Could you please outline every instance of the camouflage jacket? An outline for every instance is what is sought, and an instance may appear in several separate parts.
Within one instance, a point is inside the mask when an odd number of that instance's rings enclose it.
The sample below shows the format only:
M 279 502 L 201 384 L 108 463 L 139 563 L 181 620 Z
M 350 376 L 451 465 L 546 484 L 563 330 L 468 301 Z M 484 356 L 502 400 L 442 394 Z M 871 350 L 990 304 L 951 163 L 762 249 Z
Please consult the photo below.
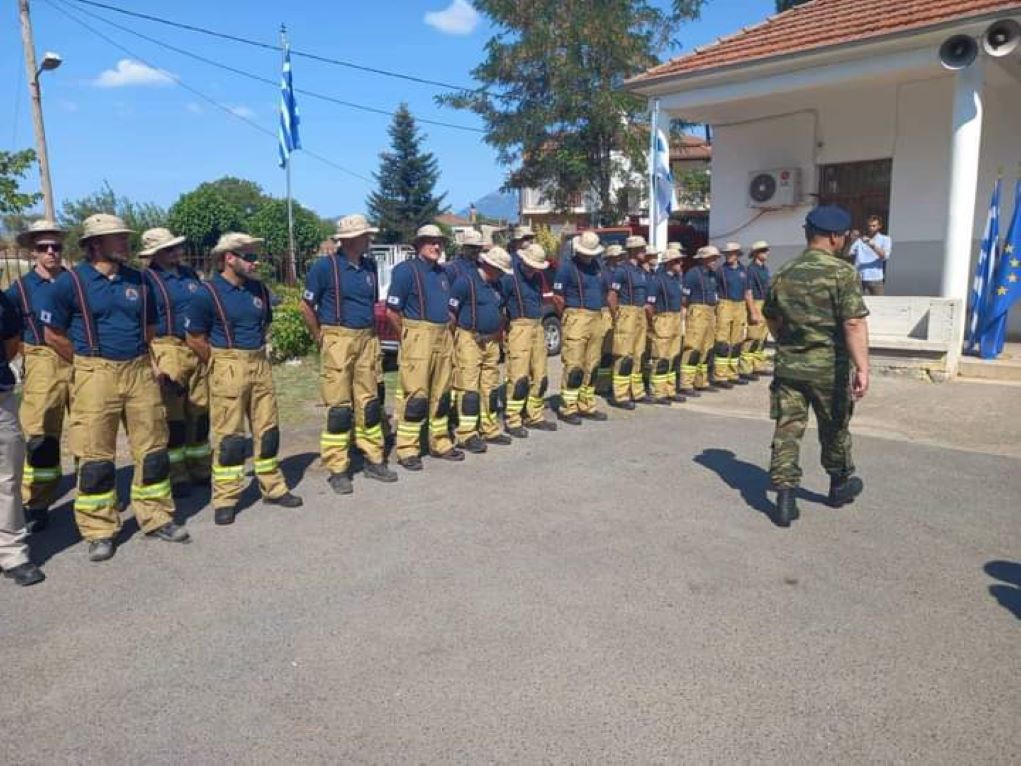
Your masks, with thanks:
M 770 283 L 763 309 L 765 318 L 780 321 L 775 367 L 777 378 L 829 384 L 846 377 L 850 368 L 843 327 L 845 320 L 867 316 L 869 312 L 863 300 L 859 281 L 854 266 L 825 251 L 810 248 L 778 270 Z

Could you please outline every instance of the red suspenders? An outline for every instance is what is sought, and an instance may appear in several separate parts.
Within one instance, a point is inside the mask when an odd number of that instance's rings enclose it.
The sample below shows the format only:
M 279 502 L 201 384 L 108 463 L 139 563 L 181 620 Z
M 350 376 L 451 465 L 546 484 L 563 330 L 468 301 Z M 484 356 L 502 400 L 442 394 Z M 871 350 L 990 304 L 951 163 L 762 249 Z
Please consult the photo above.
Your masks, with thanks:
M 160 292 L 165 306 L 166 322 L 166 335 L 170 336 L 174 334 L 174 329 L 176 325 L 174 319 L 172 302 L 168 290 L 156 271 L 151 268 L 146 268 L 146 273 L 152 278 Z
M 23 312 L 28 323 L 36 339 L 37 344 L 43 344 L 43 336 L 37 323 L 29 300 L 26 288 L 24 286 L 23 277 L 16 280 L 15 283 L 19 293 L 23 307 Z
M 100 356 L 100 351 L 98 339 L 91 309 L 88 303 L 82 282 L 80 277 L 74 269 L 68 269 L 68 273 L 73 283 L 78 299 L 86 335 L 86 341 L 88 345 L 92 356 Z
M 469 274 L 465 274 L 467 279 L 471 296 L 471 327 L 472 331 L 477 331 L 477 299 L 473 275 Z
M 204 282 L 203 284 L 209 292 L 220 320 L 223 327 L 228 349 L 232 349 L 234 345 L 233 333 L 220 297 L 216 287 L 210 282 Z
M 333 278 L 335 291 L 335 320 L 338 326 L 342 324 L 342 310 L 341 312 L 342 294 L 340 268 L 338 263 L 340 256 L 336 254 L 329 256 Z

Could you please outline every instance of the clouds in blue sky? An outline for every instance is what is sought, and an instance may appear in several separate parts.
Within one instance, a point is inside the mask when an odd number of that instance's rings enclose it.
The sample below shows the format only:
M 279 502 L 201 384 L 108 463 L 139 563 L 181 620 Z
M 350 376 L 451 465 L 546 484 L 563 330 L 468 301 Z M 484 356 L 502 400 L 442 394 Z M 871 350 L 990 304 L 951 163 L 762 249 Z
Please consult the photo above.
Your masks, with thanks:
M 443 33 L 454 35 L 469 35 L 477 28 L 480 18 L 478 13 L 470 3 L 465 0 L 452 0 L 449 6 L 440 11 L 431 11 L 426 13 L 424 17 L 425 23 Z
M 136 86 L 164 86 L 174 84 L 173 76 L 168 72 L 150 67 L 138 61 L 128 58 L 119 60 L 114 68 L 102 71 L 92 82 L 94 86 L 102 88 L 116 88 Z

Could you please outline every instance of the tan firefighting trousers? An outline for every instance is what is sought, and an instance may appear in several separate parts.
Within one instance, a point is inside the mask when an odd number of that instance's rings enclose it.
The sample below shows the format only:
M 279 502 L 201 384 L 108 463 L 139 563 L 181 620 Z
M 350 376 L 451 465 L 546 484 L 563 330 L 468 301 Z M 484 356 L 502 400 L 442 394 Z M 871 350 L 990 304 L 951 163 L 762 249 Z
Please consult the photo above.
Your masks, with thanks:
M 321 398 L 327 408 L 326 423 L 320 438 L 322 463 L 330 473 L 346 473 L 350 466 L 349 453 L 353 429 L 355 445 L 363 452 L 368 463 L 379 464 L 384 461 L 384 442 L 383 421 L 385 417 L 384 404 L 379 398 L 380 344 L 374 328 L 354 329 L 336 326 L 323 326 L 322 331 Z
M 506 390 L 506 408 L 505 419 L 508 429 L 537 423 L 543 421 L 544 397 L 548 385 L 547 368 L 548 359 L 543 328 L 539 319 L 518 318 L 511 321 L 507 339 Z
M 645 395 L 642 371 L 642 363 L 647 337 L 647 318 L 643 307 L 635 306 L 620 306 L 615 322 L 612 351 L 614 357 L 613 380 L 613 394 L 616 401 L 621 402 L 640 399 Z
M 715 332 L 714 376 L 718 380 L 737 380 L 739 372 L 739 361 L 741 345 L 744 339 L 747 322 L 747 307 L 745 302 L 723 299 L 717 306 L 717 318 Z
M 263 497 L 274 499 L 289 491 L 278 463 L 279 441 L 278 411 L 271 367 L 264 350 L 213 349 L 209 365 L 210 412 L 214 462 L 212 469 L 213 478 L 212 497 L 214 508 L 234 507 L 241 497 L 244 487 L 244 473 L 246 453 L 246 420 L 253 438 L 253 456 L 254 470 Z
M 766 361 L 765 346 L 768 335 L 768 327 L 764 320 L 758 325 L 751 324 L 751 318 L 749 315 L 746 337 L 741 347 L 740 364 L 740 373 L 745 375 L 766 371 Z M 755 300 L 754 302 L 761 317 L 764 300 Z
M 451 405 L 451 385 L 453 358 L 453 336 L 448 325 L 416 320 L 404 319 L 402 323 L 400 350 L 399 386 L 396 395 L 397 438 L 396 449 L 398 460 L 421 455 L 421 429 L 428 421 L 428 440 L 430 452 L 444 454 L 454 447 L 449 432 L 449 413 Z
M 172 384 L 162 386 L 162 397 L 167 413 L 169 438 L 168 445 L 171 485 L 208 482 L 211 474 L 211 448 L 209 442 L 209 395 L 207 367 L 184 341 L 172 336 L 153 339 L 151 344 L 152 354 L 157 367 L 169 376 Z
M 676 361 L 680 353 L 681 333 L 681 312 L 665 311 L 654 315 L 651 337 L 650 366 L 650 379 L 653 396 L 660 398 L 670 398 L 675 394 L 677 383 Z
M 716 307 L 704 304 L 690 304 L 687 309 L 684 330 L 680 368 L 680 387 L 684 390 L 708 388 L 708 356 L 714 342 Z
M 133 509 L 142 531 L 148 533 L 170 522 L 174 511 L 169 478 L 169 460 L 167 454 L 168 433 L 165 410 L 158 385 L 153 375 L 150 359 L 148 355 L 127 361 L 113 361 L 97 357 L 75 356 L 69 422 L 69 439 L 71 448 L 78 461 L 78 492 L 74 504 L 74 515 L 80 534 L 87 540 L 113 538 L 120 528 L 115 481 L 116 442 L 119 424 L 124 423 L 134 462 L 131 496 Z
M 562 413 L 566 415 L 578 413 L 587 414 L 596 412 L 596 383 L 601 356 L 605 323 L 600 311 L 577 308 L 567 308 L 563 316 L 563 334 L 561 394 L 563 401 Z
M 500 408 L 500 345 L 496 335 L 485 336 L 457 327 L 454 336 L 454 357 L 453 388 L 458 417 L 456 436 L 459 443 L 463 444 L 474 435 L 478 434 L 486 440 L 500 436 L 499 412 Z
M 613 334 L 613 322 L 612 315 L 608 307 L 604 307 L 601 311 L 603 325 L 600 331 L 602 338 L 601 353 L 596 385 L 596 393 L 605 396 L 610 394 L 612 386 L 613 356 L 612 352 Z
M 56 500 L 62 473 L 60 445 L 64 420 L 69 407 L 73 366 L 49 347 L 25 344 L 22 353 L 24 361 L 23 389 L 19 417 L 27 445 L 21 489 L 24 507 L 35 510 L 47 509 Z

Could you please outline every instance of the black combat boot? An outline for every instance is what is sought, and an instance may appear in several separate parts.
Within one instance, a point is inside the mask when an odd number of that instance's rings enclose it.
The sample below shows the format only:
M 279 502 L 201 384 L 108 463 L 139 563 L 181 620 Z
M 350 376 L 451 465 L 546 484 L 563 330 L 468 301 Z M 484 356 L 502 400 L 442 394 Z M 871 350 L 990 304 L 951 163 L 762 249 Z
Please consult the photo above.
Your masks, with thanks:
M 268 505 L 274 505 L 286 508 L 295 508 L 300 507 L 304 504 L 301 498 L 289 492 L 286 492 L 282 495 L 275 498 L 263 498 L 262 503 Z
M 843 477 L 831 476 L 828 500 L 829 505 L 835 508 L 839 508 L 854 501 L 857 496 L 863 491 L 864 485 L 863 480 L 856 476 L 851 476 Z
M 576 426 L 582 424 L 582 419 L 580 415 L 576 413 L 565 413 L 560 411 L 556 414 L 559 420 L 568 424 Z
M 608 417 L 606 413 L 599 411 L 593 411 L 591 412 L 585 412 L 579 413 L 581 418 L 598 422 L 608 421 Z
M 230 525 L 234 523 L 236 515 L 236 506 L 226 506 L 224 507 L 218 507 L 214 509 L 214 523 L 221 526 Z
M 353 493 L 353 484 L 350 476 L 346 473 L 337 472 L 339 473 L 331 473 L 328 479 L 328 484 L 335 494 L 342 495 L 348 495 Z
M 29 586 L 44 581 L 45 577 L 41 569 L 29 562 L 27 562 L 3 571 L 4 577 L 11 579 L 17 586 Z
M 780 488 L 777 492 L 776 504 L 774 522 L 777 526 L 785 528 L 790 527 L 791 523 L 799 518 L 800 514 L 796 501 L 796 488 Z
M 473 454 L 481 454 L 487 452 L 487 444 L 476 434 L 474 434 L 459 446 Z
M 516 426 L 514 427 L 507 427 L 506 431 L 511 437 L 519 439 L 523 439 L 528 437 L 528 431 L 522 426 Z

